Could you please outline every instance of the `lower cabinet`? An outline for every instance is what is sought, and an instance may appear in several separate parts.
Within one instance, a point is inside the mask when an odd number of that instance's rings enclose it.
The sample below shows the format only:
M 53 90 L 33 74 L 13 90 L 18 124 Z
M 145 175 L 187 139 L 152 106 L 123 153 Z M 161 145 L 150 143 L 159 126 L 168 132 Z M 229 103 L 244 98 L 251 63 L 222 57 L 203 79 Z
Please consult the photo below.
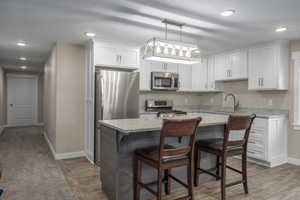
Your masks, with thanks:
M 284 116 L 279 118 L 272 118 L 268 119 L 262 118 L 257 118 L 254 120 L 252 128 L 249 136 L 248 147 L 248 151 L 247 153 L 250 160 L 263 165 L 270 167 L 274 167 L 282 164 L 287 162 L 287 120 Z

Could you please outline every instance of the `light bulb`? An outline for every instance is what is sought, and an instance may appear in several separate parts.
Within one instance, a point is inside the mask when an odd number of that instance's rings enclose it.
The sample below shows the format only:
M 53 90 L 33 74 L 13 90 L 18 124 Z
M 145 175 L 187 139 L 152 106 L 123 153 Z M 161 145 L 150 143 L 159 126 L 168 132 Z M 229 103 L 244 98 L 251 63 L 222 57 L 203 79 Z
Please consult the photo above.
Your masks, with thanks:
M 172 55 L 176 55 L 176 52 L 175 48 L 173 48 L 171 53 Z
M 191 52 L 190 51 L 186 51 L 186 57 L 191 57 Z
M 164 54 L 169 54 L 168 48 L 166 46 L 164 49 Z
M 179 54 L 179 56 L 183 56 L 183 53 L 182 49 L 180 49 Z
M 157 46 L 156 49 L 156 53 L 161 53 L 161 49 L 160 46 Z

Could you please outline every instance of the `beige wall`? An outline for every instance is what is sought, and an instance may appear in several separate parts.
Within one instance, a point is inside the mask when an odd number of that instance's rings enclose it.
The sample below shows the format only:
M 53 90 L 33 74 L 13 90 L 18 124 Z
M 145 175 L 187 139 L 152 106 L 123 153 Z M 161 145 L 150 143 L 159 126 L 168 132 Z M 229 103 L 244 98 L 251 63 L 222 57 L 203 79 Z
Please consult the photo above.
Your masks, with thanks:
M 45 130 L 52 144 L 55 149 L 56 153 L 63 153 L 83 151 L 84 147 L 84 69 L 85 55 L 84 48 L 81 46 L 59 42 L 57 42 L 45 67 L 44 82 L 44 112 Z
M 200 96 L 199 101 L 204 105 L 228 105 L 224 100 L 224 95 L 227 93 L 234 93 L 240 101 L 240 106 L 247 108 L 287 109 L 290 111 L 289 141 L 288 145 L 289 157 L 300 159 L 300 131 L 295 131 L 292 126 L 293 120 L 293 62 L 290 57 L 290 86 L 288 91 L 274 91 L 264 92 L 248 91 L 248 81 L 242 81 L 224 82 L 224 93 L 205 94 Z M 300 40 L 295 41 L 290 41 L 290 53 L 297 51 L 300 51 Z
M 44 128 L 47 135 L 54 149 L 56 149 L 56 70 L 57 66 L 56 55 L 57 48 L 55 47 L 54 47 L 47 62 L 46 62 L 44 70 L 44 105 L 43 107 L 44 113 L 43 117 L 44 121 Z
M 4 89 L 5 91 L 4 87 L 5 77 L 3 69 L 0 66 L 0 130 L 2 125 L 3 126 L 5 123 L 5 102 L 4 93 L 5 95 Z

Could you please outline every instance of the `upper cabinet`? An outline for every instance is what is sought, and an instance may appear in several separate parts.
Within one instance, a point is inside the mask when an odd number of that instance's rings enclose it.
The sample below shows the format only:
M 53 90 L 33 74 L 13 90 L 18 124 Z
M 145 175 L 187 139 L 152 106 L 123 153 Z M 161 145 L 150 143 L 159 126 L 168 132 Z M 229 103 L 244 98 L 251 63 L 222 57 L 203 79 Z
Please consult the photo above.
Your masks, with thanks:
M 170 63 L 161 62 L 153 61 L 145 61 L 148 62 L 151 64 L 151 71 L 156 72 L 163 72 L 178 73 L 178 64 Z
M 140 59 L 140 66 L 139 70 L 140 74 L 140 90 L 143 91 L 150 91 L 151 89 L 151 62 L 145 60 L 141 58 Z
M 233 52 L 217 55 L 215 57 L 215 80 L 219 81 L 236 80 L 241 80 L 246 79 L 248 78 L 247 57 L 247 50 L 238 50 Z
M 215 63 L 214 56 L 208 56 L 210 57 L 205 57 L 201 59 L 201 63 L 192 65 L 192 74 L 191 78 L 192 84 L 192 91 L 199 92 L 218 92 L 223 90 L 223 83 L 221 82 L 216 82 L 215 79 Z
M 139 53 L 137 50 L 133 49 L 129 49 L 121 47 L 113 46 L 101 43 L 94 42 L 94 60 L 95 66 L 115 67 L 118 68 L 138 69 L 139 67 Z
M 193 78 L 192 77 L 192 66 L 190 65 L 180 65 L 178 66 L 179 82 L 179 91 L 192 91 Z
M 248 85 L 250 90 L 288 90 L 288 80 L 289 52 L 288 41 L 280 41 L 278 42 L 269 43 L 252 47 L 249 50 L 249 58 L 248 62 L 249 68 L 249 81 Z

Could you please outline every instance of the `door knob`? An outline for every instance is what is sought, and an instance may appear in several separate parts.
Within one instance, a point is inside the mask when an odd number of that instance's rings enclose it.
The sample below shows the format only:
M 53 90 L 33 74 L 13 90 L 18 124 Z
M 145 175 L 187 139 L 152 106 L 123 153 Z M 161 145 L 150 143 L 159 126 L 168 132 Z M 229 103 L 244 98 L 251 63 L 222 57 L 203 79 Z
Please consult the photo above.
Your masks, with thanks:
M 10 107 L 13 107 L 13 104 L 10 104 Z

